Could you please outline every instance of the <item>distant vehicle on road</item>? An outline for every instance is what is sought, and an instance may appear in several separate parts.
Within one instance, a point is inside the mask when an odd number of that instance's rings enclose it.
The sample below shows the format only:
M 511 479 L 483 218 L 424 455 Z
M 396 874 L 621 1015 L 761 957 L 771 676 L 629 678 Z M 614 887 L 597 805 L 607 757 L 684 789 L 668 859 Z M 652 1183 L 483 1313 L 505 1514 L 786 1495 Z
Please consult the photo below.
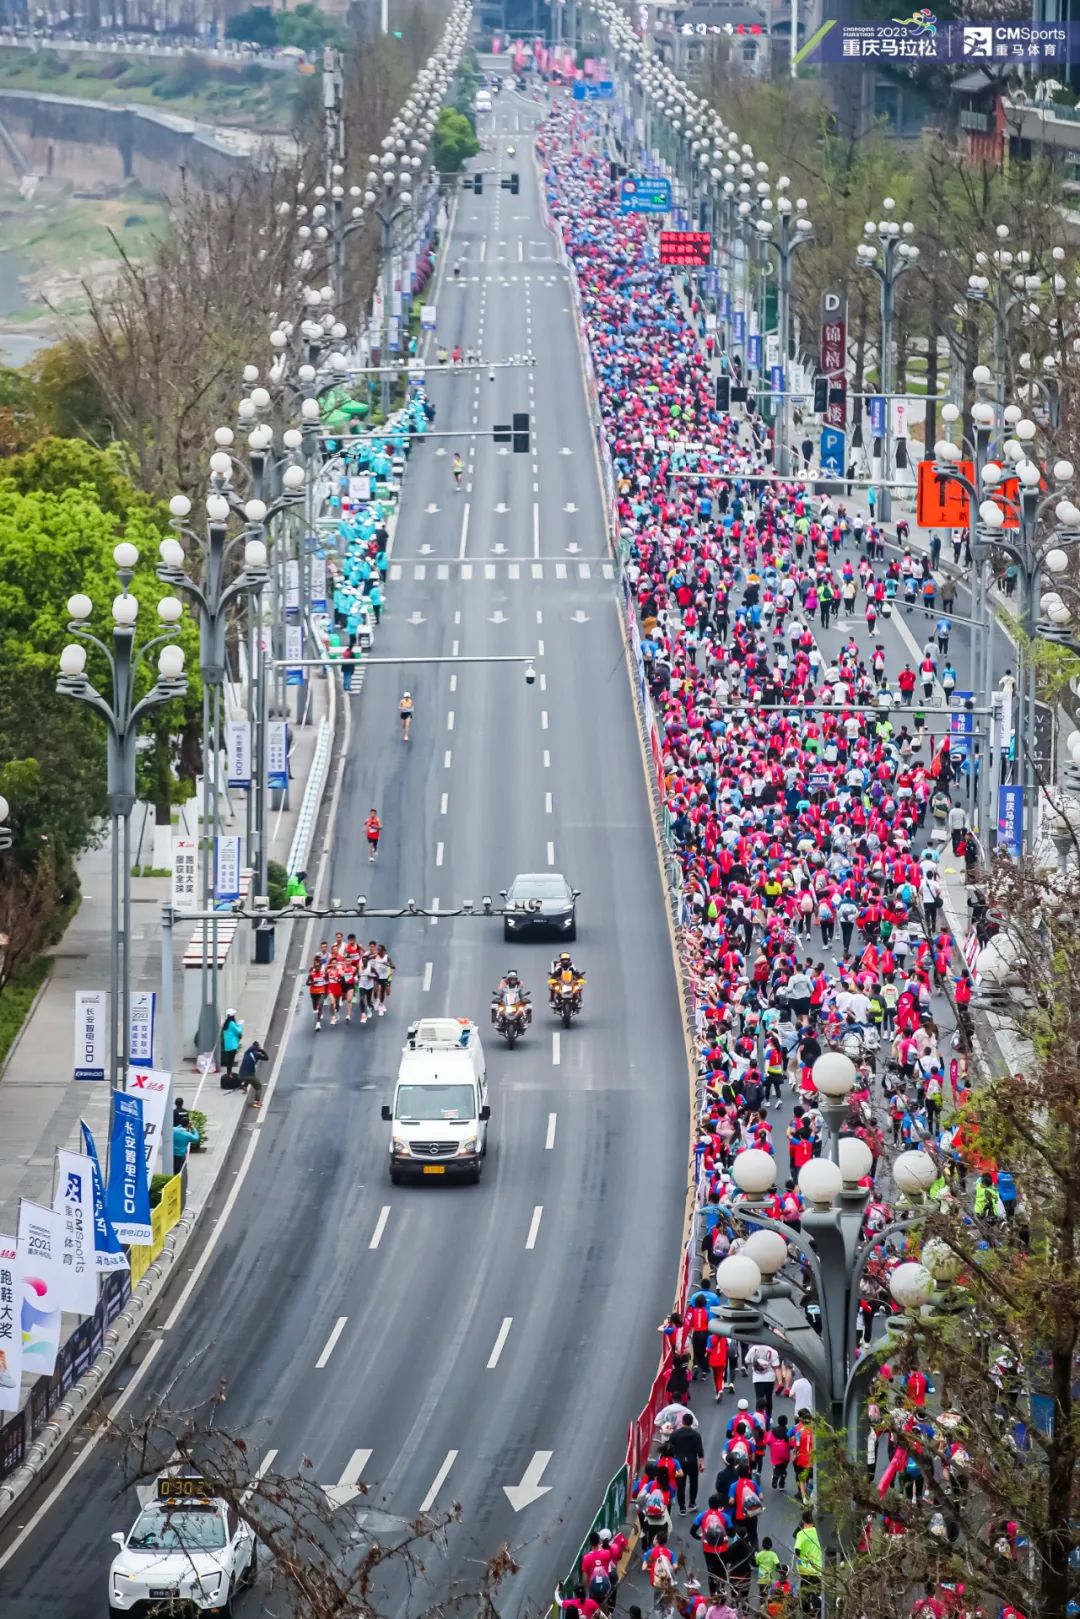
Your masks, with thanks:
M 518 874 L 508 890 L 501 891 L 509 912 L 504 915 L 504 937 L 508 940 L 552 935 L 570 941 L 576 939 L 576 900 L 581 892 L 573 888 L 561 873 L 546 872 Z
M 392 1125 L 389 1146 L 389 1176 L 395 1186 L 412 1176 L 445 1178 L 457 1176 L 474 1185 L 479 1181 L 486 1150 L 490 1114 L 484 1054 L 477 1025 L 466 1018 L 434 1017 L 422 1019 L 410 1026 L 400 1064 L 393 1103 L 382 1105 L 381 1117 Z

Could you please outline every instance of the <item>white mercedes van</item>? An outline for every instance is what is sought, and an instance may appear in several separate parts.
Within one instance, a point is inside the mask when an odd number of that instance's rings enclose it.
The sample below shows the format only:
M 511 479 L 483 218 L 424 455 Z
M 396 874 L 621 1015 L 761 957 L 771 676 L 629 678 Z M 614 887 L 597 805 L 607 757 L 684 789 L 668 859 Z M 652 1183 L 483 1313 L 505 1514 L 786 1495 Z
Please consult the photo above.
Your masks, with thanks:
M 477 1026 L 471 1020 L 451 1017 L 423 1018 L 409 1027 L 407 1042 L 403 1049 L 392 1105 L 382 1105 L 382 1118 L 391 1124 L 389 1171 L 391 1182 L 400 1184 L 409 1177 L 460 1177 L 472 1184 L 478 1183 L 487 1146 L 488 1122 L 490 1118 L 484 1054 Z

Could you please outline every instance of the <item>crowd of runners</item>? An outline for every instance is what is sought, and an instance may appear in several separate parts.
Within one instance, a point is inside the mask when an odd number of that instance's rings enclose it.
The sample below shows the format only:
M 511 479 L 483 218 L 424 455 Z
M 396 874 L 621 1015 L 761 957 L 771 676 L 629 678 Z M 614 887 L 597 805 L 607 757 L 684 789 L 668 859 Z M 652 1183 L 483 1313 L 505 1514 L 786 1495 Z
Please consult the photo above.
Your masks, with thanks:
M 395 965 L 384 945 L 371 940 L 366 946 L 359 943 L 354 932 L 344 936 L 339 930 L 332 945 L 323 940 L 313 958 L 306 979 L 313 1015 L 315 1032 L 321 1032 L 324 1016 L 331 1027 L 352 1022 L 355 1011 L 357 1024 L 366 1024 L 371 1018 L 385 1015 Z
M 710 367 L 675 272 L 658 266 L 654 228 L 640 215 L 619 216 L 609 162 L 592 112 L 558 108 L 540 138 L 548 208 L 573 266 L 616 492 L 618 525 L 659 737 L 663 789 L 683 885 L 681 948 L 696 994 L 702 1086 L 696 1150 L 705 1283 L 666 1324 L 669 1405 L 657 1422 L 660 1440 L 630 1485 L 640 1532 L 636 1594 L 647 1577 L 654 1607 L 700 1619 L 731 1619 L 751 1605 L 770 1615 L 820 1611 L 823 1554 L 813 1513 L 813 1388 L 768 1345 L 742 1346 L 710 1331 L 710 1313 L 721 1304 L 707 1277 L 741 1239 L 725 1210 L 735 1155 L 752 1146 L 776 1157 L 776 1194 L 766 1213 L 798 1230 L 803 1204 L 797 1175 L 825 1144 L 812 1064 L 829 1048 L 849 1054 L 857 1071 L 847 1128 L 871 1149 L 864 1233 L 871 1236 L 891 1221 L 890 1149 L 937 1141 L 944 1168 L 930 1195 L 944 1201 L 965 1195 L 971 1157 L 949 1117 L 965 1091 L 972 978 L 944 922 L 940 850 L 971 861 L 976 853 L 956 783 L 969 763 L 944 714 L 958 677 L 948 655 L 955 585 L 875 520 L 774 475 L 767 431 L 715 411 Z M 915 1365 L 895 1369 L 883 1403 L 902 1402 L 911 1439 L 907 1449 L 889 1435 L 867 1460 L 880 1485 L 885 1532 L 894 1492 L 922 1492 L 928 1448 L 960 1472 L 959 1446 L 927 1416 L 928 1377 Z M 595 1536 L 576 1589 L 562 1592 L 564 1611 L 578 1619 L 614 1608 L 620 1560 Z M 863 1279 L 860 1342 L 893 1307 L 887 1279 L 902 1253 L 883 1244 Z M 983 1211 L 992 1225 L 1010 1217 L 1008 1176 L 984 1175 Z M 910 655 L 900 666 L 880 630 L 895 612 Z M 946 1588 L 927 1598 L 941 1614 L 963 1611 Z

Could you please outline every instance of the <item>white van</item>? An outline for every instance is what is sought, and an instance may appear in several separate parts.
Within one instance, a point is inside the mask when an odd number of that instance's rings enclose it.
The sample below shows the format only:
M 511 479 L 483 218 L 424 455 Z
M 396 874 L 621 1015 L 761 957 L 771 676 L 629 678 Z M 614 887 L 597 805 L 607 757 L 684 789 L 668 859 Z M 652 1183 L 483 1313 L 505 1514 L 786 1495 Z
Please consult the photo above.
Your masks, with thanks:
M 476 92 L 475 99 L 475 109 L 478 114 L 491 112 L 493 104 L 491 94 L 487 89 L 481 89 Z
M 469 1019 L 449 1017 L 424 1018 L 410 1026 L 400 1062 L 393 1105 L 382 1105 L 382 1118 L 392 1124 L 389 1146 L 389 1172 L 392 1183 L 401 1184 L 408 1176 L 445 1178 L 459 1175 L 471 1184 L 478 1183 L 487 1146 L 488 1122 L 490 1118 L 484 1054 L 477 1026 Z

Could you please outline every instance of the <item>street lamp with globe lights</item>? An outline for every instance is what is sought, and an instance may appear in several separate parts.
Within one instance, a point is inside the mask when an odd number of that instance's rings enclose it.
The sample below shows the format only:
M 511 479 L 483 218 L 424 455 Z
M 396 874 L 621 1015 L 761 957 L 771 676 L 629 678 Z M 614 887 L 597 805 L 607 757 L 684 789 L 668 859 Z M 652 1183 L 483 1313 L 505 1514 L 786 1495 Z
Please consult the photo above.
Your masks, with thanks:
M 103 717 L 107 727 L 107 788 L 111 825 L 111 921 L 109 1005 L 108 1015 L 110 1081 L 114 1088 L 126 1089 L 131 991 L 131 851 L 130 818 L 136 799 L 136 747 L 140 723 L 151 710 L 187 694 L 183 649 L 175 642 L 183 609 L 181 601 L 170 595 L 159 601 L 157 611 L 163 630 L 136 650 L 135 639 L 139 602 L 128 590 L 139 555 L 135 547 L 124 541 L 113 549 L 122 591 L 112 602 L 113 629 L 111 647 L 88 628 L 94 605 L 88 596 L 79 592 L 68 599 L 69 632 L 79 638 L 64 647 L 59 660 L 58 693 L 87 705 Z M 98 651 L 109 672 L 111 692 L 108 697 L 97 690 L 86 673 L 86 647 L 85 642 Z M 140 698 L 136 692 L 148 657 L 157 648 L 157 677 Z
M 896 282 L 918 262 L 920 248 L 909 240 L 915 227 L 908 221 L 901 223 L 892 217 L 896 205 L 893 197 L 883 199 L 883 217 L 877 222 L 867 221 L 864 226 L 864 241 L 856 247 L 856 266 L 877 276 L 880 283 L 880 346 L 879 391 L 884 400 L 884 414 L 881 453 L 882 488 L 879 509 L 882 520 L 891 518 L 891 491 L 889 485 L 892 473 L 890 446 L 892 405 L 891 392 L 892 364 L 892 332 L 895 309 Z

